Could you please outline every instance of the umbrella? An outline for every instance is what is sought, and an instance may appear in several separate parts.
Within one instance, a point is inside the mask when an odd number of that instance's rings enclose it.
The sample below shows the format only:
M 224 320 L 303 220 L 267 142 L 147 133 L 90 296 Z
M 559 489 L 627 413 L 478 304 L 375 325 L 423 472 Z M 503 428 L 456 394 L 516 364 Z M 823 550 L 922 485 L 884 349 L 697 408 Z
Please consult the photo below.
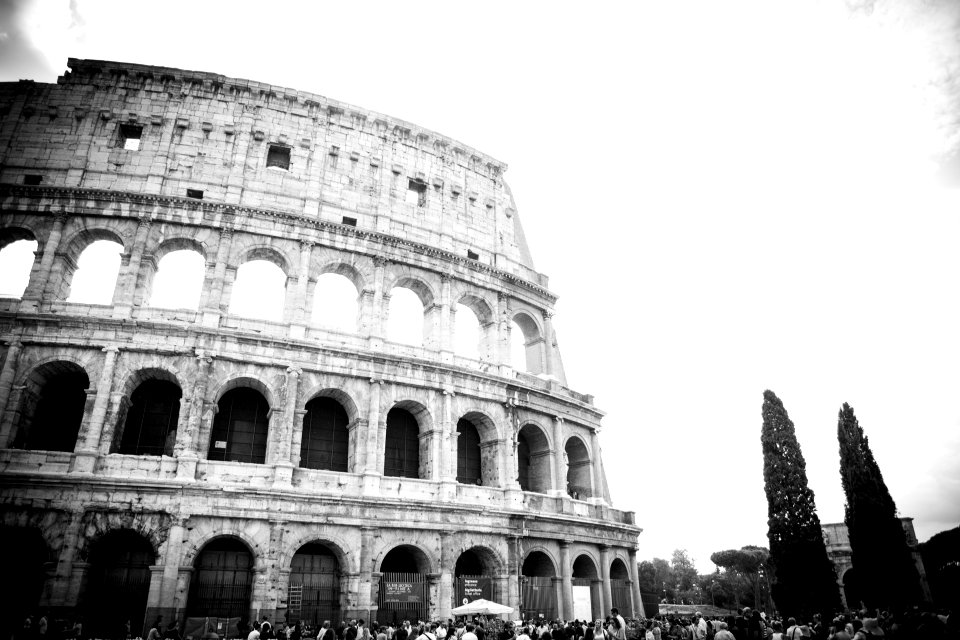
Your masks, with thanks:
M 452 609 L 451 613 L 458 616 L 475 615 L 495 615 L 512 613 L 515 610 L 511 607 L 483 599 L 478 599 L 456 608 Z

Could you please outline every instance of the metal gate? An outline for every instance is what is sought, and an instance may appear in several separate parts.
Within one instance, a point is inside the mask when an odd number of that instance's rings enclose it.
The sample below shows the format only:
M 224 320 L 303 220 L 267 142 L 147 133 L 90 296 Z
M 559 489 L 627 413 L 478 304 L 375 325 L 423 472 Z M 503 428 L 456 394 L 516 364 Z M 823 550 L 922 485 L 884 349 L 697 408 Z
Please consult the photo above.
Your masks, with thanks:
M 629 579 L 610 579 L 611 586 L 612 606 L 618 609 L 623 616 L 629 615 L 631 617 L 636 617 L 636 613 L 633 610 L 631 594 L 631 583 Z
M 252 557 L 241 542 L 228 538 L 220 538 L 208 544 L 201 553 L 195 565 L 195 573 L 191 581 L 187 612 L 191 617 L 240 617 L 249 615 L 252 580 Z
M 546 619 L 550 620 L 558 618 L 558 612 L 555 583 L 553 577 L 543 577 L 523 576 L 521 580 L 522 592 L 522 603 L 521 608 L 525 618 L 536 618 L 541 615 Z
M 396 623 L 407 618 L 412 621 L 429 619 L 429 584 L 425 575 L 417 573 L 390 573 L 383 573 L 380 582 L 378 601 L 379 610 L 378 615 L 378 622 L 387 622 Z

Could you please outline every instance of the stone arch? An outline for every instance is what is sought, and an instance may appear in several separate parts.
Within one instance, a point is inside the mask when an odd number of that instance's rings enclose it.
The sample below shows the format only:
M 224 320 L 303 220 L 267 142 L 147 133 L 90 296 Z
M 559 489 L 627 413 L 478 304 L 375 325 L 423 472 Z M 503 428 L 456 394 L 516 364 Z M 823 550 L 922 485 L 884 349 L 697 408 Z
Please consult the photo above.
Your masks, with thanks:
M 119 387 L 124 396 L 128 396 L 141 384 L 149 380 L 160 380 L 173 383 L 183 389 L 183 385 L 180 380 L 183 375 L 174 367 L 165 362 L 157 362 L 151 365 L 137 368 L 128 367 L 116 378 L 124 381 Z
M 207 264 L 213 259 L 208 249 L 203 243 L 191 237 L 176 236 L 161 240 L 154 250 L 151 259 L 143 260 L 138 279 L 143 282 L 142 292 L 139 286 L 135 298 L 139 303 L 162 308 L 198 308 L 203 283 L 206 276 Z M 157 295 L 170 297 L 170 280 L 173 274 L 168 274 L 167 269 L 173 268 L 170 264 L 164 265 L 164 260 L 169 256 L 172 261 L 178 257 L 170 255 L 176 252 L 190 252 L 198 257 L 193 259 L 196 265 L 189 265 L 189 271 L 184 271 L 184 264 L 182 256 L 175 275 L 178 281 L 176 302 L 155 299 Z
M 61 275 L 55 294 L 56 299 L 67 300 L 71 298 L 74 278 L 79 269 L 79 262 L 82 255 L 93 244 L 100 241 L 114 242 L 120 246 L 120 267 L 121 269 L 128 247 L 123 237 L 114 230 L 106 227 L 94 227 L 92 228 L 85 228 L 73 234 L 60 245 L 64 248 L 57 253 L 57 261 L 60 267 Z M 119 271 L 114 277 L 114 288 L 111 292 L 111 300 L 120 276 Z
M 472 455 L 476 455 L 480 474 L 480 484 L 484 486 L 501 486 L 501 462 L 500 449 L 502 445 L 499 430 L 495 422 L 484 412 L 475 408 L 471 408 L 461 415 L 456 424 L 456 430 L 458 434 L 457 445 L 457 475 L 459 480 L 462 476 L 461 472 L 464 465 L 471 466 Z M 473 448 L 464 439 L 465 434 L 460 432 L 464 422 L 472 426 L 479 436 L 475 452 L 468 450 Z
M 256 244 L 244 248 L 238 253 L 235 263 L 238 267 L 245 263 L 257 260 L 263 260 L 271 263 L 275 265 L 289 278 L 291 274 L 291 260 L 280 250 L 268 244 Z
M 15 242 L 23 240 L 40 242 L 38 236 L 32 228 L 23 222 L 18 222 L 7 224 L 0 224 L 0 250 Z M 37 250 L 40 251 L 40 246 Z
M 420 435 L 430 431 L 434 425 L 433 417 L 428 405 L 420 400 L 409 398 L 403 398 L 395 401 L 384 413 L 382 417 L 385 421 L 390 410 L 396 408 L 405 410 L 412 414 L 417 421 Z
M 162 239 L 153 251 L 153 258 L 158 262 L 165 256 L 171 252 L 185 250 L 193 251 L 199 253 L 203 258 L 205 262 L 209 262 L 214 258 L 206 245 L 202 242 L 194 238 L 185 236 L 175 236 Z
M 52 356 L 34 364 L 23 375 L 14 421 L 13 448 L 19 448 L 71 452 L 75 448 L 86 406 L 88 393 L 92 388 L 89 374 L 82 364 L 68 356 Z
M 351 423 L 360 418 L 361 416 L 358 406 L 351 395 L 342 389 L 329 386 L 325 384 L 319 384 L 302 394 L 302 402 L 298 402 L 298 405 L 302 410 L 310 400 L 321 397 L 325 397 L 334 399 L 342 405 L 346 411 L 349 419 Z
M 591 458 L 591 449 L 579 434 L 572 434 L 564 444 L 564 455 L 567 465 L 565 472 L 566 490 L 567 494 L 576 499 L 585 499 L 593 496 L 596 492 L 593 486 L 593 462 Z
M 517 463 L 518 481 L 522 490 L 540 493 L 545 493 L 553 489 L 553 479 L 551 469 L 551 459 L 553 450 L 552 443 L 547 431 L 538 423 L 528 420 L 522 424 L 517 434 Z
M 476 555 L 480 562 L 482 567 L 481 575 L 497 576 L 504 572 L 506 565 L 504 558 L 494 548 L 481 544 L 472 544 L 459 550 L 457 554 L 458 559 L 468 552 L 472 552 Z
M 21 298 L 28 287 L 32 273 L 38 260 L 41 250 L 39 243 L 32 231 L 20 226 L 0 227 L 0 258 L 3 262 L 0 268 L 4 273 L 0 292 L 0 296 L 5 297 Z
M 630 578 L 629 572 L 627 568 L 627 563 L 621 557 L 617 556 L 612 559 L 609 570 L 611 578 L 629 580 Z
M 255 575 L 261 562 L 254 550 L 242 537 L 234 534 L 220 534 L 213 537 L 197 548 L 190 565 L 193 569 L 186 604 L 186 615 L 191 616 L 241 617 L 250 611 Z M 231 586 L 228 598 L 220 595 L 222 586 Z M 208 552 L 212 557 L 210 562 L 205 562 Z
M 328 531 L 319 532 L 312 530 L 301 534 L 295 538 L 280 551 L 277 563 L 278 567 L 289 567 L 295 554 L 305 546 L 312 543 L 319 543 L 331 550 L 344 572 L 353 572 L 358 570 L 351 561 L 351 557 L 356 557 L 360 554 L 345 551 L 351 548 L 350 543 L 340 536 Z
M 392 552 L 402 550 L 411 554 L 416 567 L 415 573 L 429 574 L 434 573 L 439 564 L 434 556 L 427 550 L 417 544 L 405 543 L 397 544 L 381 549 L 374 561 L 375 571 L 384 573 L 384 562 Z
M 599 579 L 601 575 L 599 568 L 600 564 L 599 559 L 589 550 L 583 549 L 575 557 L 571 566 L 572 575 L 576 578 Z
M 141 536 L 150 543 L 156 558 L 160 559 L 163 546 L 167 539 L 172 521 L 171 516 L 164 512 L 86 511 L 81 520 L 81 535 L 79 539 L 76 553 L 79 560 L 88 561 L 91 546 L 106 535 L 119 530 L 129 530 Z
M 364 275 L 352 264 L 340 261 L 332 261 L 320 266 L 320 270 L 312 280 L 312 285 L 307 292 L 306 309 L 308 310 L 311 324 L 348 332 L 357 332 L 361 322 L 361 300 L 366 282 Z
M 524 556 L 524 560 L 521 564 L 521 574 L 527 576 L 558 577 L 561 575 L 559 570 L 560 564 L 559 560 L 551 550 L 542 545 L 537 545 L 529 548 Z M 547 572 L 547 568 L 549 568 L 549 575 L 540 575 Z
M 455 299 L 455 304 L 459 304 L 470 308 L 476 315 L 482 328 L 490 325 L 496 321 L 493 307 L 486 299 L 474 293 L 465 292 Z
M 277 406 L 274 395 L 268 394 L 269 388 L 257 378 L 234 377 L 219 387 L 216 398 L 217 410 L 211 421 L 205 459 L 253 464 L 266 464 L 272 431 L 272 409 Z
M 159 391 L 159 394 L 150 393 L 151 401 L 161 398 L 161 406 L 166 405 L 177 417 L 169 413 L 163 427 L 156 420 L 153 425 L 163 430 L 163 434 L 149 426 L 144 432 L 148 437 L 153 436 L 163 441 L 162 455 L 172 455 L 176 433 L 188 410 L 188 402 L 184 402 L 184 389 L 177 374 L 163 364 L 163 366 L 149 366 L 126 372 L 120 379 L 124 381 L 120 388 L 119 404 L 115 407 L 116 420 L 105 428 L 104 438 L 110 442 L 110 453 L 131 453 L 130 441 L 124 442 L 127 431 L 127 422 L 131 415 L 130 410 L 140 417 L 144 416 L 144 405 L 138 403 L 147 399 L 141 395 L 148 390 L 140 391 L 141 398 L 134 398 L 135 394 L 146 384 L 157 383 L 168 383 L 179 391 L 178 397 L 172 388 L 164 390 L 162 385 L 152 384 L 152 391 Z M 155 453 L 154 447 L 158 447 L 162 444 L 158 441 L 145 448 L 139 449 L 141 455 L 151 455 Z M 139 435 L 130 434 L 138 441 Z
M 546 373 L 546 347 L 543 328 L 540 322 L 531 314 L 524 310 L 517 310 L 511 316 L 511 351 L 514 368 L 536 375 Z M 521 362 L 516 362 L 522 347 L 523 357 L 522 370 L 520 366 Z M 516 328 L 520 328 L 520 336 L 516 335 Z
M 248 373 L 232 373 L 218 383 L 210 386 L 214 390 L 209 395 L 209 401 L 216 403 L 229 391 L 236 388 L 247 387 L 257 390 L 262 394 L 271 408 L 276 407 L 276 395 L 270 386 L 259 378 Z
M 426 404 L 412 399 L 400 399 L 388 408 L 383 419 L 386 424 L 385 435 L 381 451 L 383 456 L 383 473 L 393 477 L 430 479 L 432 466 L 432 449 L 429 434 L 433 428 L 433 418 Z M 411 417 L 417 424 L 416 443 L 413 443 L 409 423 Z M 414 465 L 416 469 L 416 476 L 412 475 Z
M 408 289 L 414 292 L 420 300 L 424 308 L 425 312 L 432 308 L 437 297 L 434 287 L 430 285 L 427 280 L 417 275 L 409 274 L 392 274 L 392 277 L 385 277 L 384 288 L 388 296 L 391 291 L 396 288 L 403 288 Z
M 36 529 L 47 547 L 46 562 L 57 563 L 59 553 L 62 548 L 65 535 L 70 523 L 70 514 L 64 511 L 53 510 L 43 510 L 32 508 L 0 509 L 0 528 L 19 529 Z
M 259 546 L 245 531 L 226 531 L 221 528 L 212 528 L 201 533 L 199 537 L 189 542 L 185 541 L 185 549 L 180 566 L 193 566 L 200 553 L 207 544 L 218 538 L 229 538 L 234 539 L 242 543 L 253 557 L 255 568 L 261 562 L 262 556 L 256 552 Z
M 318 277 L 322 275 L 331 274 L 341 275 L 351 281 L 357 289 L 358 295 L 365 289 L 372 280 L 372 276 L 366 273 L 353 263 L 345 261 L 341 259 L 334 259 L 320 264 L 315 271 L 315 276 Z

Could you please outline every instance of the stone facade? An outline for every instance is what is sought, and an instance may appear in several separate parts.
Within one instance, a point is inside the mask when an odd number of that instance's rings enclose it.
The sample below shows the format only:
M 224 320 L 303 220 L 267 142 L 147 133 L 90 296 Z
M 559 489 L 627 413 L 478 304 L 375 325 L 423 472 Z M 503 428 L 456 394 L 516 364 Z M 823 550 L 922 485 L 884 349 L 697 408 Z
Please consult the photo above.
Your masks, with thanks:
M 568 389 L 551 322 L 555 297 L 533 265 L 501 163 L 465 145 L 411 124 L 314 95 L 259 83 L 167 68 L 70 59 L 68 72 L 53 85 L 25 82 L 0 84 L 0 248 L 20 240 L 36 240 L 36 255 L 23 296 L 0 300 L 0 527 L 8 559 L 29 548 L 15 559 L 30 578 L 24 602 L 69 615 L 97 610 L 97 588 L 140 594 L 146 602 L 127 604 L 135 627 L 160 612 L 168 620 L 207 615 L 271 617 L 307 615 L 292 584 L 327 577 L 325 615 L 390 618 L 400 606 L 383 593 L 402 574 L 425 591 L 424 613 L 444 619 L 458 600 L 458 579 L 467 574 L 484 577 L 491 597 L 515 607 L 571 618 L 587 592 L 594 617 L 616 603 L 627 615 L 638 611 L 635 515 L 611 507 L 600 455 L 600 413 L 590 396 Z M 277 265 L 287 279 L 280 322 L 231 314 L 231 296 L 240 266 L 256 259 Z M 196 309 L 151 307 L 151 287 L 164 255 L 185 249 L 203 257 L 202 292 Z M 80 255 L 99 239 L 122 245 L 121 265 L 111 305 L 67 301 Z M 354 331 L 334 331 L 311 321 L 317 278 L 339 273 L 357 289 L 358 319 Z M 306 464 L 316 445 L 306 427 L 319 397 L 344 416 L 343 460 Z M 423 344 L 410 346 L 389 340 L 385 330 L 394 289 L 412 290 L 423 305 Z M 175 390 L 167 442 L 152 454 L 129 444 L 131 429 L 150 423 L 161 386 Z M 457 304 L 473 310 L 481 329 L 476 357 L 462 357 L 453 348 Z M 197 610 L 206 579 L 219 589 L 238 585 L 243 612 Z M 415 423 L 412 472 L 394 472 L 400 414 Z M 227 398 L 259 403 L 258 418 L 236 419 Z M 526 372 L 511 363 L 512 331 L 522 331 Z M 253 431 L 250 459 L 229 453 L 247 427 Z M 466 459 L 480 466 L 475 481 L 457 481 Z M 468 447 L 458 440 L 469 431 L 480 441 Z

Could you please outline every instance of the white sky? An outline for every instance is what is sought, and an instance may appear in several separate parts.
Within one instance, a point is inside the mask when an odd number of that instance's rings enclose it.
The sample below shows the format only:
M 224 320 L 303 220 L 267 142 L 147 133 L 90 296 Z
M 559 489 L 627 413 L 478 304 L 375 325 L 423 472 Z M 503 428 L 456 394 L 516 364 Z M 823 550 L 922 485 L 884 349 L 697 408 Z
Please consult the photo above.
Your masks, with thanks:
M 0 6 L 0 78 L 54 82 L 69 57 L 117 60 L 206 71 L 311 91 L 404 119 L 455 138 L 504 161 L 536 265 L 560 296 L 555 321 L 570 384 L 608 412 L 601 441 L 615 506 L 638 512 L 641 560 L 687 547 L 704 573 L 712 550 L 767 543 L 760 441 L 762 391 L 769 387 L 781 397 L 796 425 L 823 523 L 844 517 L 836 438 L 837 413 L 843 401 L 853 404 L 902 515 L 913 516 L 920 540 L 960 522 L 960 299 L 960 190 L 937 187 L 935 160 L 960 147 L 960 4 L 949 0 L 754 1 L 453 3 L 449 2 L 164 2 L 161 7 L 117 2 L 19 1 Z

